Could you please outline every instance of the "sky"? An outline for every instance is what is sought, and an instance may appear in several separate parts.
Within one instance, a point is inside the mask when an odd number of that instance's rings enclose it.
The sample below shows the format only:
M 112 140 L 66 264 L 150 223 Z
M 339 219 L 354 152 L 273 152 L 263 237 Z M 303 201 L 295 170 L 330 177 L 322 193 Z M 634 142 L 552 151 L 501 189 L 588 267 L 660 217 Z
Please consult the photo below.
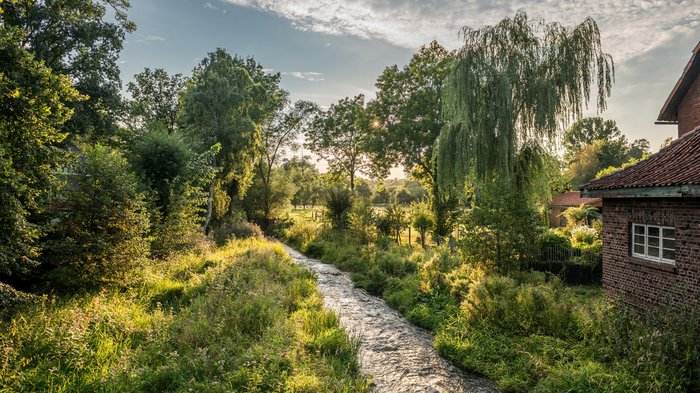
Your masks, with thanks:
M 531 18 L 537 17 L 571 26 L 591 17 L 597 22 L 601 32 L 603 49 L 614 57 L 616 71 L 616 80 L 607 110 L 600 116 L 615 120 L 628 139 L 646 138 L 655 152 L 666 137 L 676 137 L 676 127 L 653 124 L 662 106 L 700 39 L 700 0 L 590 0 L 586 1 L 528 0 L 359 0 L 342 2 L 327 0 L 133 0 L 129 16 L 138 26 L 137 31 L 127 37 L 120 59 L 122 79 L 125 84 L 146 67 L 163 69 L 188 76 L 201 59 L 219 46 L 243 57 L 252 56 L 268 70 L 282 73 L 282 87 L 290 92 L 293 100 L 306 99 L 326 107 L 341 98 L 362 93 L 371 98 L 376 90 L 374 83 L 385 67 L 395 64 L 404 65 L 421 46 L 435 39 L 449 49 L 460 48 L 459 31 L 464 26 L 475 28 L 496 23 L 522 9 Z M 596 115 L 595 107 L 588 114 Z

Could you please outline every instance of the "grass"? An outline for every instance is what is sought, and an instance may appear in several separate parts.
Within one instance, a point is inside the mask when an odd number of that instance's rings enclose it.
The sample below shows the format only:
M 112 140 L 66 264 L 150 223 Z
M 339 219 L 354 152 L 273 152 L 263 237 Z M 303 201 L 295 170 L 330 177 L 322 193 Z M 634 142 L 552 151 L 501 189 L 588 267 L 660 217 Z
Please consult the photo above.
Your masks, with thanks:
M 291 236 L 286 239 L 302 251 L 352 273 L 355 284 L 384 299 L 414 323 L 435 332 L 435 346 L 439 353 L 463 369 L 487 376 L 504 392 L 700 392 L 700 314 L 697 310 L 658 310 L 647 315 L 636 314 L 607 301 L 600 286 L 566 286 L 554 275 L 537 272 L 525 272 L 502 275 L 487 267 L 462 263 L 458 252 L 445 248 L 423 250 L 416 246 L 400 246 L 384 241 L 361 245 L 352 234 L 341 231 L 322 230 L 308 221 L 299 220 L 286 234 L 295 234 L 302 228 L 313 236 Z
M 69 298 L 45 297 L 34 304 L 22 306 L 0 329 L 0 392 L 42 391 L 63 392 L 183 391 L 212 392 L 244 391 L 249 392 L 351 392 L 368 390 L 368 380 L 360 375 L 357 357 L 358 343 L 339 327 L 337 315 L 324 310 L 312 274 L 293 264 L 280 246 L 261 239 L 233 241 L 221 248 L 185 255 L 146 266 L 142 280 L 137 284 Z

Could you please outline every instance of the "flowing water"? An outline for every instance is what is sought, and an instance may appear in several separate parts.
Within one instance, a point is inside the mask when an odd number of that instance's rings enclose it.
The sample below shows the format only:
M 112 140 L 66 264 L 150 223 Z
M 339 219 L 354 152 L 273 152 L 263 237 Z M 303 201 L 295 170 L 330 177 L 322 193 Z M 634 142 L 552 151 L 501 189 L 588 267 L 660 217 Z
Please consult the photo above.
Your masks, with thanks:
M 383 301 L 354 286 L 349 275 L 328 264 L 305 256 L 289 247 L 285 246 L 286 250 L 296 263 L 309 269 L 317 275 L 319 291 L 324 295 L 325 306 L 338 314 L 342 325 L 352 334 L 358 336 L 360 343 L 360 351 L 359 355 L 362 371 L 373 378 L 375 392 L 472 392 L 476 393 L 497 392 L 487 380 L 463 372 L 438 355 L 432 346 L 433 336 L 426 331 L 413 325 Z

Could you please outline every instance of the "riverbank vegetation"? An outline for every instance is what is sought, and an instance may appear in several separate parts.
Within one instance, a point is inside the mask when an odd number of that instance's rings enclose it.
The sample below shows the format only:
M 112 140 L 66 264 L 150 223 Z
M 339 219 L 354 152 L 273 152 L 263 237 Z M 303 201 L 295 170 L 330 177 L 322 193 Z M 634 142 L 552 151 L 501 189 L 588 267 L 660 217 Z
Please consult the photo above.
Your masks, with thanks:
M 357 345 L 338 324 L 338 316 L 324 309 L 312 274 L 293 264 L 281 246 L 260 238 L 234 240 L 220 248 L 208 247 L 170 259 L 146 263 L 133 283 L 69 297 L 42 297 L 29 302 L 0 328 L 0 346 L 3 361 L 0 365 L 0 380 L 4 391 L 41 391 L 64 392 L 87 391 L 207 391 L 211 392 L 254 391 L 354 392 L 367 390 L 369 382 L 358 374 Z
M 628 141 L 612 120 L 582 117 L 590 102 L 603 112 L 614 82 L 614 61 L 603 49 L 597 24 L 590 18 L 573 27 L 529 19 L 523 11 L 494 25 L 460 31 L 464 46 L 451 52 L 435 41 L 422 47 L 405 66 L 389 66 L 376 78 L 377 97 L 345 97 L 325 108 L 307 101 L 292 102 L 290 93 L 280 87 L 281 77 L 253 59 L 216 48 L 205 55 L 188 76 L 147 68 L 132 78 L 123 97 L 118 61 L 125 38 L 137 28 L 128 18 L 129 1 L 79 0 L 67 2 L 13 0 L 0 2 L 0 204 L 0 388 L 15 391 L 366 391 L 369 382 L 358 373 L 357 344 L 338 325 L 338 317 L 323 310 L 312 276 L 291 264 L 280 247 L 262 239 L 263 234 L 277 235 L 304 252 L 350 271 L 356 284 L 389 303 L 416 324 L 434 331 L 436 350 L 465 369 L 484 374 L 507 392 L 679 392 L 700 390 L 700 324 L 696 310 L 636 314 L 605 298 L 599 286 L 602 242 L 598 213 L 585 205 L 566 211 L 564 228 L 546 228 L 547 203 L 553 194 L 570 191 L 597 175 L 645 158 L 650 146 L 645 140 Z M 409 179 L 387 180 L 390 169 L 401 164 Z M 328 171 L 321 174 L 308 153 L 327 160 Z
M 425 249 L 417 245 L 398 245 L 389 238 L 380 236 L 367 243 L 348 230 L 332 230 L 329 225 L 300 216 L 293 226 L 284 231 L 288 241 L 307 254 L 351 272 L 356 285 L 383 299 L 414 323 L 434 332 L 436 350 L 464 369 L 484 375 L 491 379 L 505 392 L 627 392 L 634 391 L 657 392 L 686 392 L 698 389 L 700 361 L 696 338 L 700 331 L 699 315 L 692 309 L 662 311 L 644 316 L 619 306 L 605 297 L 599 286 L 571 286 L 564 283 L 556 275 L 523 269 L 504 273 L 494 265 L 469 259 L 471 243 L 459 241 L 452 245 Z M 303 237 L 299 233 L 313 235 Z

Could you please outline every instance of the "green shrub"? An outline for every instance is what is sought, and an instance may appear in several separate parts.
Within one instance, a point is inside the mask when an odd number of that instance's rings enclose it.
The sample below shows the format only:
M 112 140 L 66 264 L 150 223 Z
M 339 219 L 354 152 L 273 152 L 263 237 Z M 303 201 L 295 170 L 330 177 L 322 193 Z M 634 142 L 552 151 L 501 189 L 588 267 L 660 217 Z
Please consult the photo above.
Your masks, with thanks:
M 318 223 L 310 220 L 297 220 L 288 228 L 284 229 L 283 234 L 285 241 L 294 247 L 300 249 L 304 249 L 308 243 L 317 237 L 320 233 L 320 227 Z
M 338 187 L 333 187 L 328 189 L 323 200 L 323 204 L 325 208 L 325 214 L 334 229 L 341 229 L 346 227 L 347 223 L 347 217 L 353 203 L 352 193 L 349 189 Z
M 214 237 L 216 240 L 217 244 L 222 245 L 231 239 L 236 239 L 259 238 L 264 236 L 263 232 L 259 226 L 250 222 L 242 220 L 226 220 L 214 229 Z
M 461 262 L 452 252 L 449 247 L 443 246 L 437 249 L 430 260 L 427 261 L 421 268 L 421 289 L 426 292 L 430 293 L 438 291 L 442 291 L 448 289 L 447 274 L 460 266 Z
M 376 229 L 374 208 L 372 206 L 367 200 L 360 198 L 354 202 L 352 207 L 350 208 L 347 219 L 348 223 L 348 229 L 359 238 L 361 242 L 366 243 L 372 240 L 376 237 Z
M 68 186 L 62 191 L 54 203 L 64 212 L 58 219 L 47 240 L 47 251 L 44 255 L 45 262 L 53 268 L 48 277 L 58 286 L 74 286 L 89 287 L 109 283 L 122 283 L 136 272 L 134 268 L 142 264 L 149 253 L 149 244 L 146 235 L 149 229 L 149 219 L 143 194 L 138 191 L 139 184 L 136 177 L 129 169 L 127 161 L 118 151 L 99 145 L 85 148 Z
M 518 335 L 539 334 L 557 337 L 565 337 L 571 333 L 575 322 L 573 312 L 573 305 L 560 283 L 520 283 L 511 278 L 493 275 L 487 277 L 474 285 L 462 305 L 462 311 L 466 318 L 500 328 L 503 332 Z

